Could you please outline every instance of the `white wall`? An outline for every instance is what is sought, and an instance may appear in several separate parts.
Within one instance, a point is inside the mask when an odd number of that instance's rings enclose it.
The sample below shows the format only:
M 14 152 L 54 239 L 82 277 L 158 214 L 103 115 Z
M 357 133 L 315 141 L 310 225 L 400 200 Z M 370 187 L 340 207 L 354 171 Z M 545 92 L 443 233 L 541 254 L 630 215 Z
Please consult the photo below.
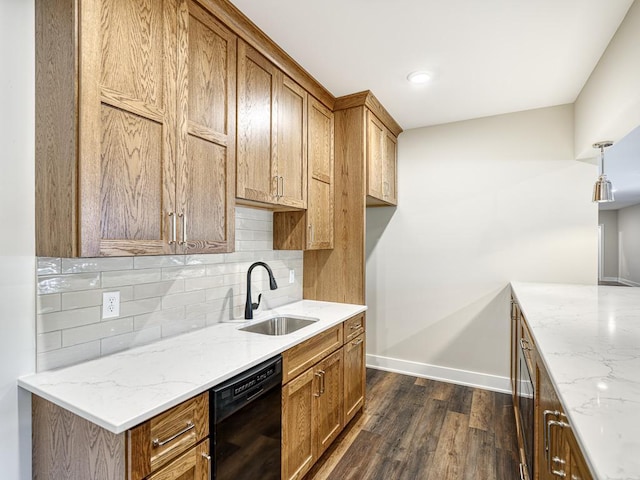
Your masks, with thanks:
M 619 263 L 619 276 L 620 282 L 636 286 L 640 286 L 640 205 L 636 205 L 618 210 L 618 233 Z
M 34 243 L 34 29 L 34 6 L 32 0 L 0 0 L 0 60 L 3 64 L 0 79 L 0 197 L 0 224 L 3 230 L 0 238 L 0 476 L 4 479 L 31 479 L 30 399 L 27 395 L 17 389 L 16 380 L 19 375 L 33 372 L 35 368 L 35 270 Z
M 597 206 L 591 203 L 591 191 L 597 172 L 596 166 L 573 160 L 573 108 L 568 105 L 405 131 L 399 138 L 399 207 L 367 210 L 367 244 L 368 364 L 498 389 L 507 389 L 509 334 L 509 282 L 513 280 L 595 284 L 597 275 Z
M 640 0 L 636 0 L 629 10 L 625 18 L 575 102 L 575 158 L 586 158 L 595 156 L 592 144 L 604 140 L 619 140 L 640 124 L 640 39 Z
M 598 218 L 598 223 L 602 226 L 603 230 L 603 279 L 609 281 L 617 281 L 619 276 L 618 267 L 619 263 L 618 256 L 618 210 L 600 210 Z

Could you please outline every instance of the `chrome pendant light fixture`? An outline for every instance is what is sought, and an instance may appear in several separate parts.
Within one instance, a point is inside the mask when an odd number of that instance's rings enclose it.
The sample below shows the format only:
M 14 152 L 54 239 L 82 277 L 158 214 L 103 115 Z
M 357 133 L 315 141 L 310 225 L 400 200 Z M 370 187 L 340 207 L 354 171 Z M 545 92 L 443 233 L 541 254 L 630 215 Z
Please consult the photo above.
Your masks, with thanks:
M 599 148 L 601 155 L 601 173 L 594 186 L 592 202 L 613 202 L 614 198 L 612 186 L 611 182 L 607 178 L 604 172 L 604 149 L 614 144 L 610 141 L 604 141 L 593 144 L 593 148 Z

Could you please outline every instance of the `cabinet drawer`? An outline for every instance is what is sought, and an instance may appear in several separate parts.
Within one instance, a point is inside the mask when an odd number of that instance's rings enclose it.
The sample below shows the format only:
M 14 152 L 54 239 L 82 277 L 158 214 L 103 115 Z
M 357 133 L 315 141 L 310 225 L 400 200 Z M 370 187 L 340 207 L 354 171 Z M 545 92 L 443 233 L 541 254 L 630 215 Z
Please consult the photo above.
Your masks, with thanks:
M 282 354 L 283 362 L 283 385 L 312 366 L 326 356 L 343 345 L 343 338 L 342 323 L 317 335 L 286 351 Z
M 128 431 L 127 440 L 127 450 L 130 480 L 140 480 L 194 446 L 209 434 L 209 412 L 208 391 L 167 411 Z
M 344 342 L 346 343 L 362 334 L 365 330 L 365 317 L 364 312 L 349 319 L 344 322 Z

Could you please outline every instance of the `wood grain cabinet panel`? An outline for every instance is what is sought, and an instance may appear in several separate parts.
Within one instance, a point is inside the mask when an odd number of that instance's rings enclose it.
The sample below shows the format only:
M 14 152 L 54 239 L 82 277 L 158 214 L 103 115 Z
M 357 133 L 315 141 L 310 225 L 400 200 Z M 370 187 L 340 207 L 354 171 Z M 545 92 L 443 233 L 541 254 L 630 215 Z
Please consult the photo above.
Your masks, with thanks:
M 529 369 L 532 373 L 535 386 L 534 393 L 533 476 L 537 480 L 550 480 L 560 478 L 576 480 L 592 480 L 593 478 L 574 435 L 568 418 L 545 366 L 541 358 L 525 317 L 516 299 L 512 294 L 511 305 L 512 328 L 511 343 L 511 377 L 514 390 L 514 408 L 518 433 L 518 441 L 521 454 L 521 461 L 525 462 L 524 451 L 523 426 L 520 421 L 517 390 L 520 380 L 518 372 L 520 341 L 525 348 L 523 352 Z
M 212 460 L 209 443 L 208 439 L 189 450 L 163 469 L 149 476 L 147 480 L 208 480 L 211 478 Z
M 233 216 L 235 156 L 235 36 L 214 21 L 210 15 L 186 0 L 84 0 L 77 2 L 38 0 L 36 4 L 37 31 L 36 40 L 36 206 L 37 256 L 94 256 L 159 254 L 228 251 L 233 248 Z M 58 118 L 65 118 L 63 129 L 55 125 Z
M 333 113 L 310 96 L 307 109 L 308 114 L 307 127 L 307 152 L 308 174 L 305 180 L 307 185 L 307 211 L 274 212 L 274 249 L 303 250 L 315 250 L 332 249 L 334 242 L 334 120 Z
M 300 375 L 284 386 L 282 392 L 282 479 L 301 479 L 311 467 L 317 458 L 317 445 L 314 435 L 315 396 L 318 392 L 313 367 Z
M 369 109 L 367 115 L 367 185 L 368 205 L 397 205 L 397 139 L 389 130 Z
M 238 104 L 237 131 L 238 137 L 236 193 L 237 198 L 248 203 L 255 202 L 262 204 L 301 209 L 306 208 L 307 196 L 307 92 L 270 62 L 255 49 L 244 42 L 238 41 Z
M 182 253 L 216 253 L 233 251 L 235 234 L 235 163 L 236 37 L 194 2 L 188 4 L 188 14 L 182 10 L 182 23 L 187 23 L 186 35 L 183 30 L 179 62 L 183 69 L 179 70 L 179 97 L 181 117 L 176 176 L 177 205 L 178 219 L 182 228 L 178 250 Z
M 359 336 L 351 339 L 346 342 L 344 348 L 344 424 L 347 425 L 350 421 L 364 405 L 366 380 L 365 354 L 366 356 L 365 337 L 363 332 Z

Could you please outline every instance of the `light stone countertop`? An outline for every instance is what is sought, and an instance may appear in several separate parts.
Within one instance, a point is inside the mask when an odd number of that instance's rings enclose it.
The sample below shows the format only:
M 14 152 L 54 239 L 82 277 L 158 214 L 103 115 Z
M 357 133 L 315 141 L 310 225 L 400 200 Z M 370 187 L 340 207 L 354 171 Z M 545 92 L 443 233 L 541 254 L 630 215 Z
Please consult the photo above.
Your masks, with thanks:
M 544 363 L 556 388 L 577 440 L 596 478 L 603 480 L 621 480 L 640 479 L 640 288 L 554 284 L 541 284 L 512 282 L 512 288 L 528 324 Z
M 44 372 L 18 378 L 19 386 L 112 432 L 118 434 L 212 387 L 365 310 L 367 306 L 305 300 L 256 314 L 252 321 L 240 320 L 220 324 L 62 369 Z M 318 322 L 287 335 L 272 336 L 240 331 L 239 328 L 276 314 L 284 314 L 320 318 Z

